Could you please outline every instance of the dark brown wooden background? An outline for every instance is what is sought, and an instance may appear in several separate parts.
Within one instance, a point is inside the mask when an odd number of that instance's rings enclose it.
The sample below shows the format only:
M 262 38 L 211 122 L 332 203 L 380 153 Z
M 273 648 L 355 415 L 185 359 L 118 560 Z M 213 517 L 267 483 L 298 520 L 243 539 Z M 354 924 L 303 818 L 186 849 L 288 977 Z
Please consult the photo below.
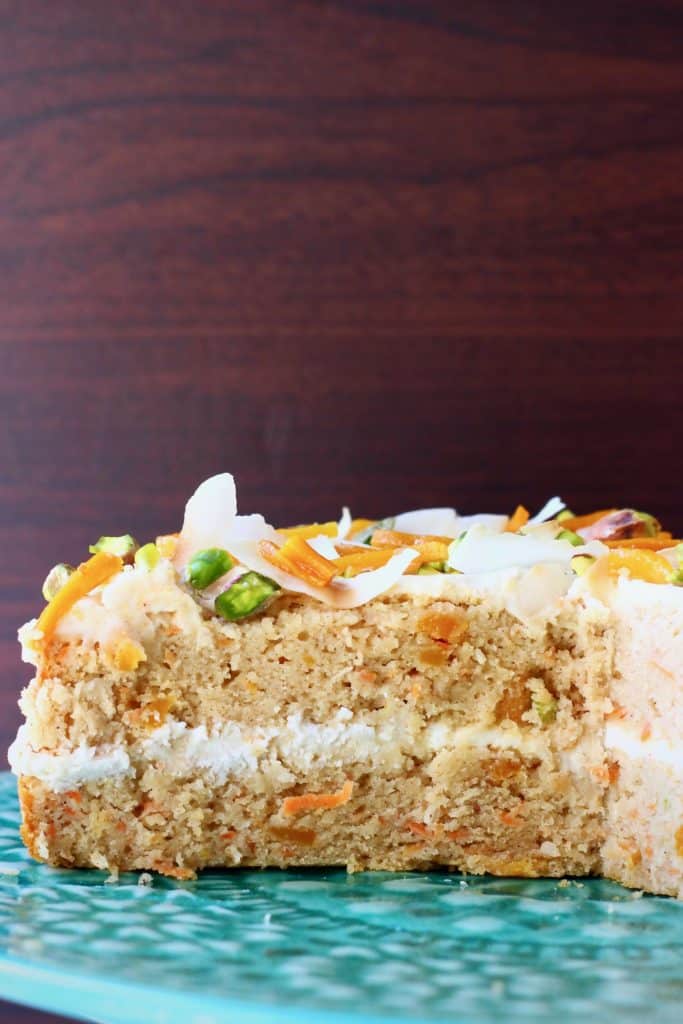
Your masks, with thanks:
M 236 473 L 243 511 L 260 510 L 279 523 L 334 516 L 344 501 L 358 514 L 379 514 L 431 503 L 454 503 L 465 511 L 537 505 L 557 490 L 581 510 L 617 501 L 653 510 L 682 530 L 680 460 L 683 449 L 683 3 L 527 0 L 383 0 L 205 2 L 0 0 L 0 478 L 1 496 L 0 740 L 4 746 L 17 727 L 16 694 L 30 673 L 18 661 L 15 626 L 39 610 L 41 577 L 55 560 L 77 561 L 99 533 L 132 531 L 143 540 L 178 525 L 186 496 L 204 476 L 226 468 Z

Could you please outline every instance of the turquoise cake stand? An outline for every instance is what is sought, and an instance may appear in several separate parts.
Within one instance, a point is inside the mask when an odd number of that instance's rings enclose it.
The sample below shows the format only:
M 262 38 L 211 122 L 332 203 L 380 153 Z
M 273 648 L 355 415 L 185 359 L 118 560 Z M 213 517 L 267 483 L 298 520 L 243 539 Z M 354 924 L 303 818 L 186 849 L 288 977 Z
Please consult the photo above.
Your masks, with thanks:
M 600 880 L 568 882 L 463 877 L 447 873 L 347 875 L 343 870 L 206 872 L 194 883 L 154 878 L 151 886 L 142 885 L 134 873 L 110 882 L 104 872 L 54 870 L 31 861 L 20 842 L 15 781 L 7 774 L 0 775 L 0 997 L 58 1013 L 110 1024 L 378 1024 L 453 1022 L 457 1024 L 639 1022 L 646 1016 L 659 1024 L 683 1020 L 683 905 L 668 899 L 641 896 Z

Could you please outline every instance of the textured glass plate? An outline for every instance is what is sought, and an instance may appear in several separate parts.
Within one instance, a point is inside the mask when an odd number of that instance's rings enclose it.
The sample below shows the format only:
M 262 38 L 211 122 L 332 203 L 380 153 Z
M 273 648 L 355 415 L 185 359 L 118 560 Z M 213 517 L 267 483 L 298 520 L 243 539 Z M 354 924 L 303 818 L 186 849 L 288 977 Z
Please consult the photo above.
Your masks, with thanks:
M 154 878 L 152 887 L 142 887 L 134 874 L 108 884 L 106 873 L 56 870 L 32 863 L 19 841 L 15 780 L 4 774 L 0 776 L 0 996 L 69 1015 L 115 1024 L 211 1024 L 228 1021 L 232 1024 L 378 1024 L 382 1022 L 545 1022 L 640 1021 L 645 1014 L 662 1024 L 683 1019 L 683 905 L 668 899 L 641 897 L 610 883 L 465 878 L 447 873 L 347 875 L 343 870 L 206 872 L 196 883 Z

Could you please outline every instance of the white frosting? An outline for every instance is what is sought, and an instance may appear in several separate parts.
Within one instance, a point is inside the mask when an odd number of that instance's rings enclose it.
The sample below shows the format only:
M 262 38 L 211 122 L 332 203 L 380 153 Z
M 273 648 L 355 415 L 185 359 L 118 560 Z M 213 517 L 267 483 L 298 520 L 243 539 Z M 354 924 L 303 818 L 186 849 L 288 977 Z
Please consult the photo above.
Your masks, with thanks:
M 36 776 L 55 792 L 63 792 L 87 783 L 114 777 L 132 775 L 129 753 L 122 747 L 98 748 L 82 745 L 72 750 L 64 750 L 57 753 L 33 750 L 28 742 L 27 725 L 22 725 L 8 752 L 8 759 L 13 772 L 18 775 Z
M 649 760 L 658 764 L 666 764 L 683 772 L 683 747 L 656 736 L 643 740 L 634 730 L 617 722 L 606 722 L 604 741 L 606 749 L 624 754 L 631 758 L 641 760 Z
M 103 748 L 81 746 L 73 750 L 35 751 L 30 747 L 26 727 L 22 726 L 9 752 L 10 764 L 14 773 L 38 777 L 56 792 L 68 790 L 93 781 L 131 775 L 133 763 L 156 763 L 171 774 L 181 776 L 197 770 L 203 771 L 218 784 L 232 777 L 249 777 L 261 771 L 267 774 L 273 770 L 306 772 L 315 766 L 340 766 L 357 763 L 400 765 L 403 755 L 427 756 L 443 750 L 455 750 L 468 747 L 510 749 L 541 757 L 550 751 L 543 734 L 525 734 L 515 725 L 483 729 L 477 726 L 456 727 L 446 721 L 413 731 L 410 715 L 369 721 L 342 707 L 333 719 L 323 725 L 304 721 L 300 714 L 291 714 L 281 728 L 248 727 L 236 722 L 227 722 L 210 735 L 204 725 L 189 729 L 183 722 L 168 722 L 129 750 L 118 746 Z

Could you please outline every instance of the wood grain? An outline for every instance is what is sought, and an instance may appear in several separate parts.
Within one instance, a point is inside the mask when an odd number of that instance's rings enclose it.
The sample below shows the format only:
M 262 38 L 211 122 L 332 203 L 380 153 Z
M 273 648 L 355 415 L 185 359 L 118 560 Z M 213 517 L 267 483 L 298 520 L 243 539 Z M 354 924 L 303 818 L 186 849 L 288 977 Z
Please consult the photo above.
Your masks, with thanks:
M 18 663 L 15 626 L 38 610 L 40 579 L 55 560 L 78 560 L 99 533 L 132 531 L 144 539 L 178 524 L 186 496 L 202 477 L 226 467 L 237 474 L 242 509 L 262 511 L 278 523 L 336 515 L 342 502 L 370 516 L 422 504 L 454 503 L 465 511 L 538 504 L 555 491 L 582 510 L 614 501 L 651 509 L 683 530 L 677 457 L 683 446 L 680 394 L 683 380 L 683 6 L 679 3 L 541 3 L 525 0 L 277 2 L 273 0 L 193 3 L 0 1 L 0 526 L 0 735 L 4 745 L 17 728 L 16 694 L 29 672 Z

